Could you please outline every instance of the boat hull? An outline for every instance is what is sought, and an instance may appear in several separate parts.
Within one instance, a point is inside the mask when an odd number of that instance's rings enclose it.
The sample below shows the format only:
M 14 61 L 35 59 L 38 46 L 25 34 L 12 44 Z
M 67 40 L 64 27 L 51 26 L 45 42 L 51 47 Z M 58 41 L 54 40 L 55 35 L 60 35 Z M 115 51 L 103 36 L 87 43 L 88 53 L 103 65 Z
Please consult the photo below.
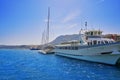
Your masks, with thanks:
M 38 50 L 38 53 L 41 53 L 45 54 L 47 53 L 43 50 Z
M 117 63 L 120 63 L 116 61 L 118 61 L 119 60 L 120 62 L 119 58 L 120 58 L 120 51 L 119 53 L 120 49 L 120 44 L 112 44 L 110 45 L 104 45 L 96 46 L 86 47 L 80 48 L 77 50 L 72 50 L 58 49 L 54 50 L 55 54 L 58 55 L 69 57 L 78 59 L 85 60 L 89 61 L 102 63 L 114 65 Z
M 38 50 L 38 53 L 49 54 L 53 54 L 55 53 L 51 51 L 53 50 L 47 49 L 43 50 Z
M 80 55 L 82 56 L 78 55 L 74 55 L 61 53 L 54 53 L 57 55 L 68 57 L 77 59 L 89 61 L 101 63 L 113 65 L 116 65 L 117 62 L 120 58 L 120 54 L 110 54 L 96 55 Z

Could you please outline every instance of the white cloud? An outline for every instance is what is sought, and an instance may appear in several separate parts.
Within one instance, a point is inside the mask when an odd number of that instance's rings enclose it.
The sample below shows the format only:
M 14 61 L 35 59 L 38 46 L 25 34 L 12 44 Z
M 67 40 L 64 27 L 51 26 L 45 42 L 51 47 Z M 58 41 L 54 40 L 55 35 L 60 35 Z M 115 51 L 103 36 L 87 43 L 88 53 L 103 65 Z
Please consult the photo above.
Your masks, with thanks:
M 61 21 L 64 23 L 66 23 L 76 18 L 79 14 L 79 12 L 73 12 L 69 14 Z
M 71 24 L 67 27 L 70 29 L 78 26 L 78 24 L 74 23 L 76 24 Z
M 44 22 L 47 23 L 48 21 L 48 19 L 44 19 Z M 50 19 L 49 22 L 50 22 L 54 21 Z
M 45 19 L 44 22 L 48 22 L 48 19 Z

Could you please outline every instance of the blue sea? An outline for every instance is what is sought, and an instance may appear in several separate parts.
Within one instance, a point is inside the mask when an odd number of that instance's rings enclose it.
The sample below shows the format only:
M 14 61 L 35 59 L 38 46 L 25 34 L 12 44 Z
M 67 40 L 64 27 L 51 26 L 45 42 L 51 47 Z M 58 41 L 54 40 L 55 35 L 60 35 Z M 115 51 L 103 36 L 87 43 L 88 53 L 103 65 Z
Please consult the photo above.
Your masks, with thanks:
M 113 66 L 102 64 L 94 63 L 78 60 L 69 58 L 57 56 L 53 54 L 46 55 L 38 53 L 37 51 L 25 50 L 15 50 L 5 49 L 1 49 L 0 52 L 0 80 L 120 80 L 120 68 L 116 67 L 117 66 Z

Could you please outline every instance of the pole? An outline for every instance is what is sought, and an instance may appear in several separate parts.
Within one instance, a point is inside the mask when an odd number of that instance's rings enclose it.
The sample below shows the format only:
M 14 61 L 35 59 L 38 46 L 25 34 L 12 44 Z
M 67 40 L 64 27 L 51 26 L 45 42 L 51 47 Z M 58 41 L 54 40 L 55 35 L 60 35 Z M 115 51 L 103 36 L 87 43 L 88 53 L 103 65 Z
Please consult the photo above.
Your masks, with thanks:
M 50 7 L 48 7 L 48 15 L 47 28 L 47 44 L 49 41 L 49 28 L 50 16 Z

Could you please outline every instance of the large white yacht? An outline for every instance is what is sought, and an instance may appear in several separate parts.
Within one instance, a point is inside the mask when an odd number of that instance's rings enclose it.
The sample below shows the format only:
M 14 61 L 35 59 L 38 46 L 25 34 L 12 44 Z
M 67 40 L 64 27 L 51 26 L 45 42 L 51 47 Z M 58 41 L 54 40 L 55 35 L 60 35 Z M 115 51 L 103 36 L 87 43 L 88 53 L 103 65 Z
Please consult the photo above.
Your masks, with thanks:
M 64 56 L 78 59 L 90 61 L 95 62 L 103 63 L 113 65 L 120 64 L 120 43 L 113 40 L 114 39 L 103 38 L 102 35 L 102 31 L 100 30 L 81 30 L 80 33 L 80 40 L 75 40 L 67 42 L 62 43 L 58 45 L 56 45 L 54 51 L 56 55 Z

